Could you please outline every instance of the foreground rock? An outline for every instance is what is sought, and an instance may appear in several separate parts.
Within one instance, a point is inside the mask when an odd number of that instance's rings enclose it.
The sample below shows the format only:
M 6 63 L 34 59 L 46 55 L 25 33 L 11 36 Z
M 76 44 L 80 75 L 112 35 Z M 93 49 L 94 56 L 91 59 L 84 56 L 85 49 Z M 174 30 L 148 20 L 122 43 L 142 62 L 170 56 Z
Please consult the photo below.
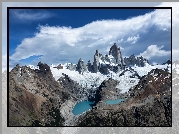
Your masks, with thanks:
M 39 71 L 38 69 L 34 70 L 26 66 L 19 67 L 21 66 L 18 65 L 14 68 L 13 68 L 9 74 L 9 126 L 59 126 L 63 125 L 64 119 L 61 115 L 60 112 L 60 107 L 69 97 L 68 93 L 64 91 L 63 91 L 61 86 L 53 77 L 49 67 L 47 64 L 39 63 Z

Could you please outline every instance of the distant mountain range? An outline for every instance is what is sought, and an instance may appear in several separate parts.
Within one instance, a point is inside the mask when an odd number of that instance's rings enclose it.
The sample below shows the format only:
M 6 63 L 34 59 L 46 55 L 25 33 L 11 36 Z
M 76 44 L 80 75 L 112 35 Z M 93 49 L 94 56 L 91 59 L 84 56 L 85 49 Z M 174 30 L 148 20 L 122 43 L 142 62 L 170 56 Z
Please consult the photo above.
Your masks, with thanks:
M 98 50 L 96 50 L 94 57 L 94 62 L 92 63 L 91 64 L 90 59 L 86 65 L 83 60 L 80 58 L 77 64 L 72 64 L 72 63 L 67 65 L 67 69 L 71 70 L 75 70 L 82 74 L 86 71 L 90 72 L 95 73 L 99 72 L 106 75 L 107 74 L 109 74 L 109 71 L 112 71 L 116 73 L 120 71 L 125 69 L 125 67 L 133 66 L 135 65 L 140 67 L 144 67 L 147 62 L 148 64 L 148 60 L 142 57 L 135 57 L 134 54 L 127 58 L 126 57 L 123 59 L 120 49 L 115 42 L 114 45 L 110 48 L 109 55 L 103 55 L 98 52 Z M 56 67 L 60 69 L 60 67 L 62 65 L 59 65 Z

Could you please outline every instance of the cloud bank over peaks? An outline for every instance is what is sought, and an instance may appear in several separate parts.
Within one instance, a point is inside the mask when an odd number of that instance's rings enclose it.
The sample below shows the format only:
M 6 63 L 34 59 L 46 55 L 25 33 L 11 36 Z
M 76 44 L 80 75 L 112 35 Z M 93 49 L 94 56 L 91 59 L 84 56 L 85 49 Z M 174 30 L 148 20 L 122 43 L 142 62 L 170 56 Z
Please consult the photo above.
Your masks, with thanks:
M 147 36 L 152 33 L 148 32 L 151 27 L 156 26 L 155 31 L 163 31 L 163 29 L 170 29 L 170 22 L 171 16 L 170 10 L 158 9 L 153 12 L 143 15 L 135 17 L 125 20 L 98 20 L 77 28 L 68 27 L 60 26 L 52 26 L 44 25 L 46 26 L 38 25 L 38 32 L 31 38 L 26 38 L 22 40 L 21 44 L 19 44 L 15 50 L 15 53 L 10 56 L 10 60 L 19 61 L 19 60 L 28 58 L 34 55 L 42 55 L 41 60 L 42 62 L 46 62 L 47 64 L 63 62 L 71 62 L 76 63 L 79 58 L 83 58 L 85 61 L 89 60 L 93 60 L 93 56 L 92 56 L 97 48 L 100 52 L 106 54 L 106 49 L 113 45 L 115 42 L 123 48 L 123 52 L 130 50 L 136 50 L 136 43 L 140 44 L 140 39 L 143 38 L 143 35 Z M 149 47 L 147 51 L 142 54 L 146 56 L 149 50 L 155 50 Z M 151 46 L 157 48 L 161 51 L 157 46 Z M 147 43 L 142 45 L 150 45 L 146 42 Z M 138 51 L 141 50 L 139 46 Z M 154 42 L 149 44 L 155 44 Z M 143 53 L 143 50 L 139 51 Z
M 147 50 L 142 53 L 141 52 L 139 56 L 142 56 L 150 61 L 154 61 L 154 59 L 160 59 L 160 62 L 164 62 L 163 63 L 167 60 L 166 59 L 170 60 L 171 55 L 171 51 L 162 50 L 163 47 L 164 49 L 164 46 L 163 46 L 152 45 L 148 46 Z

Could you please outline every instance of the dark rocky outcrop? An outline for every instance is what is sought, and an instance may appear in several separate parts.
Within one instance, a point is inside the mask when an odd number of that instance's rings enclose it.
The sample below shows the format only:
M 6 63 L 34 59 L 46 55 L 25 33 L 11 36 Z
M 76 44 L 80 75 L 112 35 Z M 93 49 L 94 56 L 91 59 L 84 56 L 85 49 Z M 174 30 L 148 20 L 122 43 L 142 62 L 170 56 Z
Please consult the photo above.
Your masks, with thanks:
M 116 73 L 123 69 L 125 69 L 125 63 L 124 63 L 122 55 L 120 49 L 115 42 L 114 45 L 110 48 L 109 55 L 106 55 L 104 56 L 97 51 L 99 50 L 96 50 L 96 52 L 94 56 L 93 68 L 93 72 L 95 73 L 100 72 L 103 74 L 109 74 L 109 70 L 116 72 Z M 115 65 L 110 65 L 113 64 Z
M 126 58 L 125 56 L 124 61 L 127 67 L 128 66 L 134 66 L 135 65 L 140 67 L 144 67 L 145 65 L 145 63 L 149 63 L 147 59 L 146 59 L 141 56 L 142 57 L 135 57 L 134 53 L 133 55 L 132 55 L 128 58 Z
M 110 66 L 105 64 L 101 64 L 99 71 L 101 73 L 105 75 L 109 74 L 109 70 Z
M 61 77 L 57 80 L 63 88 L 63 90 L 67 91 L 70 95 L 70 96 L 74 98 L 75 101 L 80 100 L 85 99 L 81 97 L 84 96 L 84 97 L 86 96 L 86 100 L 87 99 L 87 95 L 85 95 L 82 94 L 87 93 L 82 90 L 86 90 L 80 86 L 82 85 L 80 85 L 76 82 L 71 79 L 68 75 L 64 74 L 63 73 L 63 77 Z M 66 99 L 68 99 L 67 97 Z
M 80 58 L 77 65 L 76 70 L 81 74 L 82 74 L 86 71 L 87 71 L 86 65 L 85 65 L 83 60 Z
M 68 69 L 71 71 L 75 71 L 76 69 L 76 65 L 75 65 L 71 63 L 72 64 L 68 64 L 67 66 L 67 70 Z
M 90 59 L 87 64 L 87 69 L 89 72 L 93 72 L 94 69 L 92 64 L 90 63 Z
M 97 49 L 94 56 L 93 69 L 94 74 L 95 73 L 99 72 L 100 66 L 99 60 L 101 55 L 101 54 L 98 53 L 98 51 Z
M 164 63 L 161 65 L 169 64 L 167 65 L 171 64 L 171 60 L 169 60 Z
M 120 64 L 118 65 L 124 66 L 124 63 L 120 49 L 115 42 L 114 45 L 110 48 L 109 55 L 112 55 L 114 57 L 115 61 L 113 62 L 116 64 Z

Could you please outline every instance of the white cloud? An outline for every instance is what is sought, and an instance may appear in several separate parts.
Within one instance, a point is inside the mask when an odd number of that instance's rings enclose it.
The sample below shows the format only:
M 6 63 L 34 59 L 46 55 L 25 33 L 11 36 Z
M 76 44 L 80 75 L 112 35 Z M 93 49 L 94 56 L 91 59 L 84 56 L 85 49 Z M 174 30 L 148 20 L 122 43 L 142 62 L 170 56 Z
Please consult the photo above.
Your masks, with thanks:
M 51 13 L 46 11 L 40 11 L 36 12 L 38 11 L 34 12 L 35 11 L 20 9 L 22 10 L 16 9 L 11 9 L 10 12 L 13 18 L 21 20 L 21 22 L 26 21 L 26 20 L 29 21 L 37 21 L 42 19 L 46 19 L 54 16 L 55 15 Z
M 166 28 L 170 28 L 169 21 L 170 23 L 170 18 L 168 17 L 164 19 L 155 19 L 157 18 L 161 18 L 161 14 L 165 14 L 166 16 L 170 16 L 170 10 L 166 10 L 162 9 L 162 12 L 159 10 L 139 16 L 135 17 L 125 20 L 98 20 L 77 28 L 68 27 L 54 26 L 49 26 L 47 25 L 38 27 L 39 32 L 35 34 L 33 38 L 26 38 L 20 43 L 16 49 L 14 54 L 9 59 L 19 61 L 17 60 L 25 59 L 33 55 L 43 55 L 40 59 L 47 63 L 52 62 L 60 62 L 54 59 L 60 59 L 64 58 L 69 59 L 79 58 L 81 56 L 84 60 L 90 59 L 89 55 L 92 55 L 95 51 L 95 49 L 99 49 L 99 51 L 110 46 L 115 42 L 119 43 L 120 46 L 126 48 L 120 44 L 124 41 L 123 38 L 127 39 L 129 44 L 134 43 L 139 39 L 139 35 L 144 34 L 148 31 L 149 28 L 155 25 L 161 30 L 165 27 Z
M 167 56 L 171 55 L 171 51 L 162 50 L 162 49 L 164 46 L 157 47 L 159 46 L 156 45 L 151 45 L 147 48 L 148 49 L 139 55 L 140 56 L 142 56 L 147 59 L 150 59 L 154 57 L 160 57 Z
M 129 42 L 131 44 L 135 44 L 139 38 L 139 34 L 136 35 L 132 36 L 131 36 L 127 38 L 126 42 Z

